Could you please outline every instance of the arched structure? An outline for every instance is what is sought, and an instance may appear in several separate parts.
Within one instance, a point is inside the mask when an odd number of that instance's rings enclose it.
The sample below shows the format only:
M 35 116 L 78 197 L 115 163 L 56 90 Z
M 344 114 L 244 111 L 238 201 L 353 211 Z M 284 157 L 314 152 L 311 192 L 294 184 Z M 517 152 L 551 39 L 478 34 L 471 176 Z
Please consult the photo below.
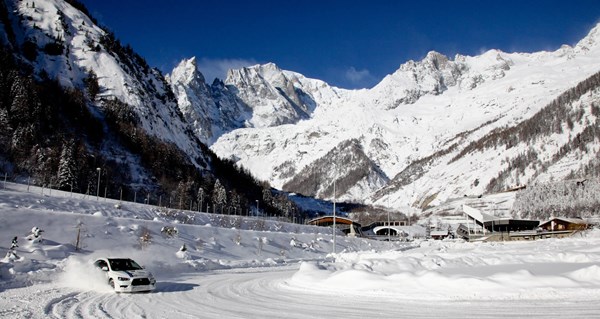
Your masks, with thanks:
M 336 228 L 343 232 L 347 235 L 352 236 L 357 236 L 362 237 L 361 225 L 358 223 L 348 218 L 335 216 L 335 220 L 336 224 Z M 324 216 L 313 219 L 307 222 L 307 224 L 312 225 L 326 227 L 332 227 L 334 217 L 330 215 Z
M 385 225 L 387 226 L 378 226 L 373 229 L 374 234 L 378 236 L 387 236 L 389 232 L 390 237 L 391 236 L 397 236 L 403 232 L 395 226 L 389 226 Z

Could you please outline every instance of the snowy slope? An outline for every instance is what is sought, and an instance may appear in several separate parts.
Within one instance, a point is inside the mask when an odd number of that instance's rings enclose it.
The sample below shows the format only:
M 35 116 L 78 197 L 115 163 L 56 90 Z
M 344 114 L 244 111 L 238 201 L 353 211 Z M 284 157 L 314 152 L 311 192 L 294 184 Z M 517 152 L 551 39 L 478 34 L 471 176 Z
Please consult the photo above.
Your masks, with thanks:
M 453 60 L 432 51 L 421 61 L 409 61 L 370 90 L 346 91 L 324 87 L 326 98 L 322 98 L 314 91 L 306 91 L 316 103 L 309 117 L 295 124 L 264 127 L 251 127 L 238 129 L 223 135 L 210 147 L 220 156 L 235 159 L 261 179 L 270 181 L 273 186 L 280 188 L 294 178 L 307 178 L 294 176 L 319 160 L 343 141 L 354 139 L 358 140 L 364 153 L 391 180 L 417 160 L 445 152 L 448 159 L 421 167 L 428 175 L 408 186 L 394 189 L 395 195 L 388 198 L 368 191 L 377 188 L 374 183 L 362 192 L 346 193 L 346 198 L 358 201 L 397 206 L 415 202 L 423 202 L 425 198 L 436 196 L 435 203 L 466 194 L 481 194 L 495 177 L 505 168 L 501 161 L 527 151 L 529 145 L 521 145 L 507 154 L 497 151 L 477 154 L 450 165 L 448 161 L 470 143 L 479 139 L 495 129 L 514 126 L 530 118 L 561 94 L 600 70 L 598 26 L 574 47 L 564 46 L 553 52 L 521 53 L 507 53 L 493 49 L 475 57 L 457 55 Z M 245 82 L 239 79 L 230 83 L 243 93 L 255 88 L 258 75 L 247 72 L 231 71 L 236 74 L 245 74 Z M 275 79 L 268 83 L 285 83 L 280 78 L 286 71 L 278 72 L 271 66 L 264 66 L 261 70 L 271 70 L 266 78 Z M 268 108 L 261 94 L 257 94 L 246 100 L 250 107 Z M 521 175 L 520 183 L 526 183 L 539 171 Z M 323 191 L 331 181 L 314 193 L 331 194 Z M 573 164 L 572 169 L 577 170 L 584 161 Z M 280 115 L 275 107 L 270 107 L 274 116 Z M 280 124 L 272 119 L 263 123 Z M 596 100 L 596 95 L 591 95 L 588 102 Z M 505 188 L 514 185 L 506 181 Z M 570 128 L 563 133 L 569 135 Z M 571 133 L 577 133 L 576 126 Z
M 1 259 L 0 281 L 4 281 L 3 287 L 23 285 L 28 274 L 17 270 L 22 267 L 27 268 L 37 260 L 43 270 L 66 266 L 60 261 L 70 256 L 80 256 L 89 259 L 105 254 L 112 255 L 130 255 L 144 264 L 167 271 L 201 271 L 243 267 L 268 266 L 324 258 L 332 251 L 332 229 L 243 216 L 221 215 L 177 210 L 160 207 L 100 198 L 78 194 L 8 183 L 0 185 L 0 248 L 4 257 L 9 248 L 12 237 L 17 236 L 20 244 L 15 253 L 24 260 L 11 258 Z M 344 238 L 337 241 L 337 251 L 367 249 L 386 245 L 380 242 L 356 238 Z M 46 242 L 40 247 L 25 238 L 34 226 L 41 228 Z M 177 230 L 174 236 L 168 236 L 160 230 L 166 227 L 171 227 Z M 80 252 L 74 251 L 78 229 L 80 229 Z M 30 280 L 47 280 L 43 272 L 34 275 Z M 147 231 L 151 236 L 148 242 L 142 243 L 139 238 Z M 188 249 L 185 254 L 177 253 L 184 244 Z M 10 273 L 11 264 L 18 273 Z
M 228 216 L 197 213 L 184 224 L 157 207 L 123 202 L 117 209 L 118 202 L 51 190 L 4 183 L 0 189 L 0 250 L 7 252 L 14 235 L 18 238 L 17 256 L 0 258 L 0 315 L 4 318 L 179 318 L 183 317 L 204 318 L 325 318 L 334 314 L 350 318 L 365 318 L 377 313 L 380 317 L 435 318 L 443 317 L 480 318 L 520 317 L 537 318 L 557 317 L 590 318 L 600 311 L 597 301 L 600 296 L 600 233 L 597 229 L 564 239 L 551 239 L 523 242 L 469 243 L 462 241 L 419 241 L 411 243 L 380 242 L 357 238 L 337 237 L 338 254 L 331 254 L 331 229 L 272 222 L 263 224 L 269 230 L 259 231 L 256 224 L 244 223 L 239 227 L 220 223 Z M 110 290 L 104 278 L 90 265 L 94 258 L 105 255 L 135 258 L 157 277 L 157 291 L 146 294 L 116 294 Z M 44 230 L 41 243 L 26 238 L 34 225 Z M 160 230 L 168 225 L 178 230 L 175 236 L 164 236 Z M 151 239 L 143 244 L 139 237 L 148 230 Z M 74 250 L 78 228 L 82 250 Z M 178 251 L 184 243 L 188 251 Z
M 114 37 L 97 26 L 88 16 L 62 0 L 36 0 L 32 1 L 7 1 L 8 10 L 15 13 L 10 16 L 15 37 L 15 43 L 10 44 L 19 49 L 26 42 L 35 44 L 37 55 L 32 59 L 22 59 L 34 68 L 34 74 L 58 80 L 63 86 L 83 88 L 83 81 L 92 71 L 97 75 L 100 91 L 93 106 L 102 109 L 105 101 L 115 98 L 128 105 L 140 121 L 140 125 L 146 132 L 163 140 L 174 143 L 189 155 L 192 162 L 203 157 L 196 139 L 180 112 L 176 101 L 164 78 L 157 69 L 150 68 L 143 59 L 133 52 L 130 47 L 122 47 Z M 54 53 L 47 50 L 49 44 L 59 48 Z

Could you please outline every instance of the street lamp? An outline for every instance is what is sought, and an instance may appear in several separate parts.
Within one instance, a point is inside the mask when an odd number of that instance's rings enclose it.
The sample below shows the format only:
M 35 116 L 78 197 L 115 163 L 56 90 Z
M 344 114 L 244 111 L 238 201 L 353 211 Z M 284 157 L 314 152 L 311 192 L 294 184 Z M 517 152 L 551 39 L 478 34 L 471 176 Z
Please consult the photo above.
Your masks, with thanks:
M 390 216 L 390 209 L 388 204 L 387 212 L 387 216 L 388 232 L 388 241 L 391 246 L 391 233 Z
M 334 255 L 336 252 L 336 181 L 334 177 L 333 184 L 333 249 L 332 251 Z
M 100 182 L 101 168 L 97 167 L 98 176 L 97 191 L 97 201 L 99 200 L 99 196 Z
M 199 212 L 202 212 L 203 202 L 203 192 L 202 188 L 199 188 L 200 199 Z

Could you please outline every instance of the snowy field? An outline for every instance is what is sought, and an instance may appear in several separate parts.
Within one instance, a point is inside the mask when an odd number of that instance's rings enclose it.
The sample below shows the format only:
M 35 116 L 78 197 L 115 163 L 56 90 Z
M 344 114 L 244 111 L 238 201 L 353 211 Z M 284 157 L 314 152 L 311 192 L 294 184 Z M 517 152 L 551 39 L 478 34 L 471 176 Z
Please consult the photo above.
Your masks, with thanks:
M 409 243 L 390 243 L 337 236 L 337 254 L 332 254 L 331 229 L 304 226 L 279 222 L 169 211 L 152 206 L 124 203 L 117 209 L 113 201 L 60 192 L 36 189 L 8 183 L 5 189 L 0 188 L 0 248 L 3 257 L 9 249 L 13 237 L 18 236 L 17 256 L 0 258 L 0 318 L 348 318 L 496 318 L 501 317 L 524 318 L 600 318 L 600 230 L 594 230 L 565 239 L 549 239 L 530 242 L 469 243 L 461 241 L 424 241 Z M 141 263 L 158 278 L 157 290 L 151 293 L 119 294 L 112 292 L 102 276 L 91 267 L 91 260 L 103 255 L 131 257 Z M 42 229 L 43 242 L 37 243 L 26 238 L 34 225 Z M 165 226 L 177 228 L 177 234 L 169 237 L 160 232 Z M 80 251 L 75 250 L 77 229 L 81 229 Z M 144 232 L 151 239 L 145 243 L 139 239 Z M 185 218 L 189 225 L 176 222 Z M 185 243 L 187 252 L 178 251 Z

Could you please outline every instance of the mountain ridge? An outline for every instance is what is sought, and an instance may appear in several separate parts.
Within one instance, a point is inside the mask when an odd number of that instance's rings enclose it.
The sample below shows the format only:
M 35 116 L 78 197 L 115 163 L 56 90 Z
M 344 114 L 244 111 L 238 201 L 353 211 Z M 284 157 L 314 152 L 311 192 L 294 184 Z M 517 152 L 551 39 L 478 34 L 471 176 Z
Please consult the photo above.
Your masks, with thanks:
M 507 53 L 497 50 L 490 50 L 474 57 L 458 55 L 452 60 L 434 51 L 429 52 L 422 61 L 407 61 L 395 72 L 387 76 L 372 89 L 356 90 L 338 89 L 336 98 L 324 103 L 319 98 L 310 118 L 293 124 L 263 128 L 246 127 L 224 134 L 210 147 L 220 156 L 231 158 L 280 189 L 289 179 L 289 171 L 299 172 L 316 162 L 343 140 L 360 139 L 366 154 L 389 176 L 394 176 L 411 163 L 436 153 L 458 136 L 462 136 L 456 147 L 459 151 L 467 143 L 480 138 L 497 128 L 515 125 L 533 116 L 557 96 L 575 86 L 600 68 L 598 58 L 598 25 L 590 33 L 573 47 L 565 45 L 553 52 Z M 421 191 L 400 190 L 404 194 L 393 200 L 371 195 L 353 196 L 347 199 L 365 203 L 400 205 L 402 203 L 418 201 L 416 193 L 422 193 L 422 199 L 436 193 L 426 184 Z M 441 197 L 434 203 L 469 192 L 482 193 L 490 179 L 463 187 Z M 286 174 L 277 172 L 284 167 Z M 408 189 L 420 189 L 418 185 Z
M 188 116 L 197 110 L 185 113 L 167 80 L 158 69 L 152 67 L 128 45 L 123 45 L 112 32 L 99 26 L 82 4 L 76 0 L 1 0 L 0 5 L 0 95 L 0 170 L 13 180 L 29 180 L 36 185 L 110 197 L 164 204 L 170 207 L 205 209 L 246 208 L 257 199 L 261 200 L 261 214 L 282 215 L 284 205 L 295 214 L 305 214 L 285 197 L 272 195 L 269 184 L 257 180 L 242 168 L 236 167 L 229 161 L 220 159 L 203 143 Z M 222 82 L 216 81 L 210 86 L 197 87 L 210 94 L 205 99 L 212 110 L 224 107 L 228 97 L 235 99 Z M 198 82 L 205 82 L 199 74 L 192 74 Z M 231 102 L 232 107 L 241 107 L 236 100 Z M 226 96 L 211 104 L 212 98 Z M 209 118 L 210 112 L 197 118 Z
M 64 87 L 76 89 L 86 88 L 87 110 L 101 119 L 105 117 L 118 121 L 120 133 L 103 142 L 99 148 L 123 162 L 131 163 L 129 154 L 120 153 L 111 141 L 120 139 L 137 148 L 137 128 L 150 135 L 139 143 L 148 146 L 162 141 L 176 145 L 199 171 L 208 169 L 214 159 L 207 153 L 214 152 L 217 156 L 279 189 L 298 192 L 315 181 L 309 177 L 317 172 L 326 176 L 309 193 L 324 199 L 340 198 L 349 201 L 400 208 L 410 203 L 437 205 L 450 198 L 499 190 L 516 185 L 585 174 L 596 174 L 594 159 L 598 143 L 593 126 L 596 121 L 598 96 L 593 76 L 600 70 L 599 25 L 573 46 L 564 45 L 556 50 L 530 53 L 508 53 L 493 49 L 474 56 L 456 55 L 452 58 L 431 50 L 420 61 L 407 61 L 371 89 L 346 90 L 269 63 L 231 70 L 225 79 L 207 84 L 194 58 L 184 60 L 167 76 L 152 68 L 128 46 L 123 46 L 112 33 L 98 27 L 88 14 L 60 0 L 26 2 L 3 1 L 7 7 L 2 18 L 3 41 L 17 51 L 21 63 L 28 66 L 36 80 L 55 79 Z M 503 149 L 471 147 L 485 142 L 490 134 L 508 134 L 520 125 L 537 126 L 531 119 L 556 125 L 554 132 L 538 130 L 533 133 L 536 137 L 495 143 Z M 147 172 L 134 172 L 140 185 L 159 178 Z M 547 109 L 560 110 L 563 120 L 548 120 Z M 555 102 L 562 95 L 584 85 L 586 94 L 568 93 L 568 99 Z M 332 180 L 345 181 L 337 194 L 331 191 Z M 340 153 L 352 159 L 342 163 Z M 566 146 L 576 142 L 578 151 Z M 102 130 L 108 132 L 113 128 L 104 124 Z M 130 164 L 132 173 L 140 167 Z M 524 167 L 524 162 L 537 163 Z

